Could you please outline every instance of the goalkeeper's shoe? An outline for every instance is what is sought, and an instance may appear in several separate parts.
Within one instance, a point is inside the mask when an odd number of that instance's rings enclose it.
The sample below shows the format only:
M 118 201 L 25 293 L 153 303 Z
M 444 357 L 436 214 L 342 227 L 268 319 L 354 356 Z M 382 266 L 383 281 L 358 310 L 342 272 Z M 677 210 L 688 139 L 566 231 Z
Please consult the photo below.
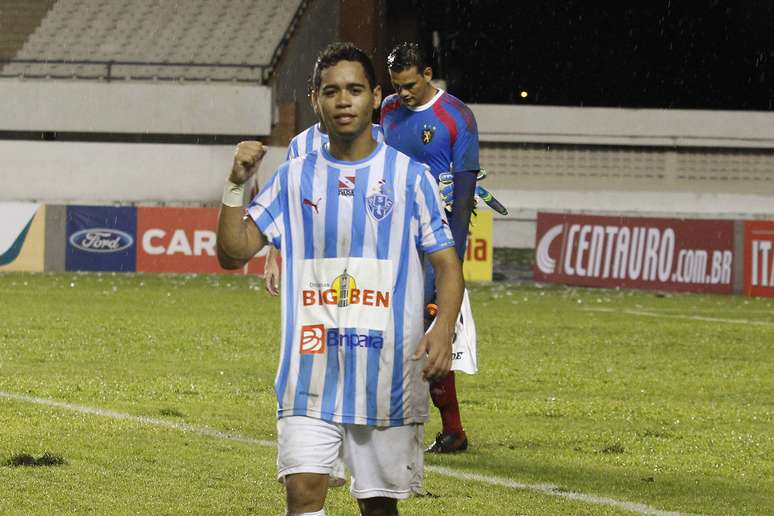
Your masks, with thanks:
M 452 453 L 466 451 L 468 447 L 468 441 L 464 431 L 458 434 L 448 434 L 441 432 L 437 433 L 435 441 L 424 451 L 427 453 Z

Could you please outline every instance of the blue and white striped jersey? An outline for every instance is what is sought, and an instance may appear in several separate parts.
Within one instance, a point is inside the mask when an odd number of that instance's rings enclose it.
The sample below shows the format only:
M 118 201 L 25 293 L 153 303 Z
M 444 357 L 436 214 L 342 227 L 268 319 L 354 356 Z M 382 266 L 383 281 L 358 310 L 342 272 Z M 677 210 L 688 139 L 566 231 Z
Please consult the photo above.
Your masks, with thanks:
M 436 184 L 427 167 L 381 142 L 370 156 L 358 162 L 341 162 L 332 157 L 326 147 L 282 164 L 250 204 L 247 211 L 261 232 L 281 251 L 285 272 L 282 277 L 282 342 L 275 388 L 278 399 L 278 416 L 303 415 L 339 423 L 396 426 L 427 420 L 428 387 L 421 377 L 423 362 L 410 360 L 423 334 L 423 280 L 422 255 L 454 246 Z
M 328 134 L 320 132 L 320 124 L 317 123 L 293 137 L 288 146 L 286 160 L 293 159 L 318 150 L 328 142 Z M 378 142 L 383 142 L 384 136 L 381 126 L 372 123 L 372 138 Z

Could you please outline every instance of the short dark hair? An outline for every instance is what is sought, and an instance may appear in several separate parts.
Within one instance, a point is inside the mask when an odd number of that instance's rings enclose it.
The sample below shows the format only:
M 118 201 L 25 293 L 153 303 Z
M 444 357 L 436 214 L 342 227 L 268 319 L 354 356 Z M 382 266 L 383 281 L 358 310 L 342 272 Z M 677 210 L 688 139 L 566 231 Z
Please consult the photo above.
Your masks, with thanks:
M 312 91 L 316 92 L 320 89 L 322 71 L 337 64 L 341 61 L 348 61 L 359 62 L 362 66 L 370 87 L 372 89 L 376 87 L 376 81 L 375 70 L 371 58 L 363 51 L 350 42 L 336 42 L 329 45 L 319 53 L 314 68 L 312 76 Z
M 387 66 L 389 71 L 396 72 L 403 71 L 416 65 L 418 73 L 422 73 L 427 67 L 433 67 L 427 53 L 416 43 L 410 42 L 403 42 L 395 46 L 387 57 Z

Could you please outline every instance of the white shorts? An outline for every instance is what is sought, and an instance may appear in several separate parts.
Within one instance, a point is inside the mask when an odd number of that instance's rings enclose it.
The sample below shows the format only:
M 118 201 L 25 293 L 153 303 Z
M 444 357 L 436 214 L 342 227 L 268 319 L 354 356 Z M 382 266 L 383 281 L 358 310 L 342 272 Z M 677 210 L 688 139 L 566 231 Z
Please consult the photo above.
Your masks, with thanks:
M 330 475 L 338 459 L 342 459 L 352 474 L 350 492 L 356 498 L 385 497 L 399 499 L 408 498 L 412 492 L 421 493 L 424 467 L 423 446 L 423 425 L 416 424 L 394 427 L 379 427 L 333 423 L 305 416 L 282 417 L 277 421 L 278 439 L 278 479 L 282 480 L 285 476 L 296 473 L 314 473 Z

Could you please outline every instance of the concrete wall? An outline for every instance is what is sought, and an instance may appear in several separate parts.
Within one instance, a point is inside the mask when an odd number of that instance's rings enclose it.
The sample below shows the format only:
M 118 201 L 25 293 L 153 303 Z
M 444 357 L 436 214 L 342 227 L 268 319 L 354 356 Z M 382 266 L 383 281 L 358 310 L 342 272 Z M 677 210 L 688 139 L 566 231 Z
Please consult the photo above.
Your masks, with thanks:
M 159 204 L 184 206 L 219 205 L 224 181 L 232 162 L 234 150 L 232 146 L 208 146 L 186 145 L 16 141 L 0 141 L 0 201 L 31 201 L 55 204 Z M 265 178 L 284 161 L 286 148 L 271 147 L 258 173 Z
M 197 84 L 159 83 L 135 81 L 103 82 L 81 80 L 77 81 L 2 79 L 0 85 L 0 131 L 45 131 L 76 132 L 201 134 L 268 135 L 271 129 L 272 113 L 271 88 L 264 86 L 223 83 Z
M 754 112 L 597 108 L 556 107 L 548 106 L 513 106 L 473 104 L 471 108 L 477 119 L 481 142 L 521 142 L 612 145 L 753 148 L 774 148 L 774 112 Z

